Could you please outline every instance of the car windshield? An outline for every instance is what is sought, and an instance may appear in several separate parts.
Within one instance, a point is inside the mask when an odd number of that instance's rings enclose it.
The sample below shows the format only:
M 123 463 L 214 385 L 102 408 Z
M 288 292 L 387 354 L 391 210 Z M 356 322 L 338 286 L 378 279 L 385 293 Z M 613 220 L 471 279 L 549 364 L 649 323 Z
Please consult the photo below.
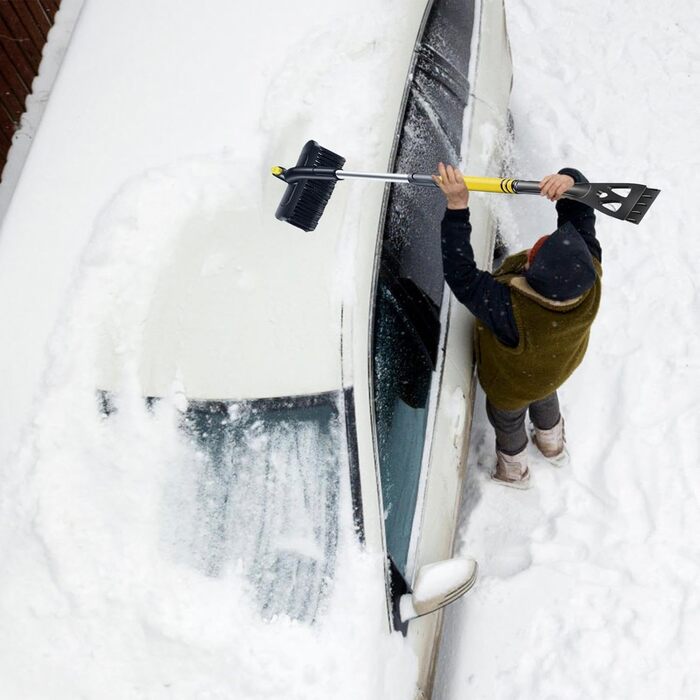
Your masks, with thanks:
M 233 567 L 245 576 L 264 619 L 283 614 L 304 622 L 314 622 L 330 589 L 334 575 L 340 516 L 340 483 L 348 462 L 342 391 L 307 396 L 243 401 L 190 401 L 182 417 L 181 430 L 189 444 L 187 469 L 194 482 L 194 517 L 183 514 L 187 559 L 205 575 L 216 576 Z M 103 410 L 108 414 L 116 409 L 109 396 L 102 395 Z M 149 399 L 149 405 L 160 402 L 156 399 Z
M 194 550 L 199 554 L 199 565 L 208 575 L 216 575 L 228 561 L 238 562 L 250 581 L 263 615 L 285 614 L 300 620 L 313 621 L 333 578 L 338 537 L 340 475 L 346 452 L 343 432 L 340 428 L 338 395 L 332 393 L 292 398 L 239 402 L 191 402 L 185 414 L 184 428 L 198 448 L 200 477 Z

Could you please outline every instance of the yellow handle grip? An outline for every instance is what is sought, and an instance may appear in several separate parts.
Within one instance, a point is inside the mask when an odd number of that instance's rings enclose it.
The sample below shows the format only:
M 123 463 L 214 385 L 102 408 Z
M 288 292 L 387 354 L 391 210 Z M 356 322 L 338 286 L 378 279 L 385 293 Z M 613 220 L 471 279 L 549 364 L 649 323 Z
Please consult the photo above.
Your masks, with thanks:
M 516 192 L 514 188 L 515 179 L 505 178 L 475 177 L 465 176 L 464 181 L 469 190 L 484 192 L 506 193 L 515 194 Z

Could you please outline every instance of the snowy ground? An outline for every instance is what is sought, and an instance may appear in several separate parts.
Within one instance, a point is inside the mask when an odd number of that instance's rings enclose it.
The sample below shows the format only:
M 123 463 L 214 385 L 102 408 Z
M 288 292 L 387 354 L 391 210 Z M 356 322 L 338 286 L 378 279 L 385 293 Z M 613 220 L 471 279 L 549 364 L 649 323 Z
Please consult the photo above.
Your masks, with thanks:
M 351 548 L 344 549 L 338 567 L 350 566 L 364 585 L 340 587 L 324 627 L 313 632 L 284 618 L 261 626 L 254 619 L 235 569 L 214 580 L 181 563 L 173 537 L 188 491 L 173 492 L 170 469 L 183 455 L 167 415 L 158 414 L 147 432 L 136 407 L 109 433 L 89 409 L 91 377 L 83 360 L 95 349 L 82 341 L 107 299 L 136 305 L 153 278 L 152 261 L 180 221 L 196 211 L 261 201 L 260 181 L 252 181 L 233 204 L 226 193 L 240 167 L 266 172 L 279 117 L 290 131 L 303 124 L 324 140 L 364 143 L 359 162 L 377 146 L 372 126 L 382 100 L 370 81 L 390 40 L 381 30 L 401 15 L 396 0 L 359 1 L 340 32 L 331 3 L 311 2 L 309 27 L 287 3 L 255 10 L 273 39 L 294 33 L 299 45 L 293 61 L 257 45 L 241 30 L 241 14 L 229 0 L 212 0 L 208 7 L 227 16 L 213 35 L 196 32 L 196 6 L 163 26 L 155 46 L 147 27 L 170 3 L 88 1 L 79 22 L 84 30 L 69 50 L 65 68 L 80 71 L 76 95 L 59 82 L 33 150 L 65 168 L 55 171 L 30 154 L 25 171 L 24 210 L 10 211 L 0 243 L 0 309 L 7 333 L 0 349 L 3 371 L 0 519 L 0 673 L 3 697 L 402 698 L 410 695 L 414 662 L 397 637 L 384 634 L 369 563 Z M 479 398 L 458 550 L 479 559 L 482 576 L 476 590 L 449 610 L 434 696 L 442 698 L 692 698 L 699 697 L 700 549 L 698 295 L 693 266 L 700 249 L 692 224 L 691 194 L 698 185 L 699 20 L 695 3 L 507 1 L 515 76 L 512 107 L 516 130 L 513 175 L 531 178 L 573 164 L 593 179 L 639 180 L 663 192 L 640 227 L 599 217 L 605 275 L 603 303 L 585 363 L 561 393 L 573 463 L 559 472 L 533 458 L 535 488 L 527 494 L 498 488 L 487 480 L 493 439 Z M 551 204 L 521 198 L 495 201 L 511 248 L 525 247 L 553 226 Z M 351 114 L 323 101 L 323 90 L 338 81 L 367 93 L 366 108 Z M 48 374 L 37 369 L 46 342 L 33 333 L 60 316 Z M 288 89 L 301 65 L 314 89 L 300 97 Z M 27 265 L 35 229 L 50 233 L 34 253 L 40 265 Z M 231 65 L 227 81 L 207 80 L 207 66 Z M 115 60 L 109 36 L 129 37 L 126 51 Z M 257 73 L 241 66 L 235 48 L 255 57 Z M 318 42 L 337 58 L 329 65 L 315 60 Z M 82 104 L 80 113 L 59 112 L 60 101 Z M 44 399 L 36 406 L 24 386 L 38 386 Z M 130 102 L 132 121 L 120 119 L 121 102 Z M 359 52 L 352 37 L 362 31 L 367 39 Z M 248 113 L 267 114 L 262 123 L 245 120 Z M 145 45 L 152 63 L 138 61 Z M 100 89 L 109 74 L 111 91 Z
M 442 698 L 700 698 L 698 655 L 700 616 L 700 365 L 698 358 L 700 294 L 695 267 L 700 248 L 694 225 L 695 193 L 700 186 L 697 106 L 700 101 L 700 16 L 692 0 L 665 5 L 651 2 L 544 3 L 531 0 L 507 0 L 514 69 L 515 174 L 541 175 L 571 164 L 594 180 L 640 181 L 663 191 L 640 227 L 598 216 L 598 230 L 603 249 L 604 294 L 585 362 L 561 392 L 572 459 L 571 467 L 558 471 L 531 452 L 535 489 L 524 493 L 491 485 L 487 477 L 493 454 L 493 436 L 479 395 L 458 550 L 479 559 L 482 576 L 476 591 L 449 611 L 435 696 Z M 524 248 L 552 228 L 553 216 L 549 203 L 511 201 L 502 213 L 512 249 Z

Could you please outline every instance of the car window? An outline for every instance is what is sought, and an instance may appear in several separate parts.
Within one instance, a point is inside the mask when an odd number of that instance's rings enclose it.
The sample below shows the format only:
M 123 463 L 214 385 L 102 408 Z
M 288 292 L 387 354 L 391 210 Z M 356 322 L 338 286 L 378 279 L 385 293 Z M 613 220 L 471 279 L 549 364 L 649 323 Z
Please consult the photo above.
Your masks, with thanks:
M 385 197 L 378 281 L 374 307 L 373 374 L 378 457 L 380 466 L 387 546 L 391 562 L 389 578 L 395 616 L 393 625 L 405 633 L 405 626 L 398 622 L 396 600 L 407 589 L 406 568 L 420 481 L 423 451 L 425 444 L 431 383 L 436 373 L 444 283 L 439 226 L 445 210 L 444 196 L 437 188 L 389 184 Z M 390 167 L 393 172 L 433 172 L 438 161 L 459 163 L 461 153 L 464 113 L 469 94 L 470 39 L 474 23 L 474 4 L 449 0 L 433 0 L 416 49 Z
M 341 479 L 352 475 L 355 448 L 345 416 L 345 401 L 353 397 L 347 392 L 330 392 L 316 395 L 244 401 L 189 401 L 180 425 L 191 446 L 187 465 L 195 485 L 194 506 L 183 511 L 179 537 L 185 559 L 205 575 L 216 576 L 232 565 L 242 571 L 264 619 L 282 614 L 307 623 L 317 619 L 334 580 L 339 531 Z M 108 392 L 100 392 L 101 409 L 107 416 L 117 411 L 118 402 Z M 153 407 L 160 399 L 150 398 L 146 404 Z M 356 528 L 360 530 L 355 503 Z
M 474 18 L 474 4 L 436 0 L 433 5 L 417 50 L 392 169 L 404 173 L 434 173 L 438 161 L 459 163 L 462 140 L 463 118 L 469 91 L 468 78 L 470 54 L 470 40 Z M 391 266 L 396 276 L 412 279 L 439 309 L 441 305 L 444 286 L 439 229 L 445 206 L 443 194 L 436 188 L 401 185 L 390 185 L 385 219 L 382 258 L 385 263 Z
M 407 560 L 418 490 L 427 419 L 430 384 L 433 366 L 430 353 L 412 319 L 409 308 L 397 293 L 397 285 L 389 274 L 380 275 L 375 317 L 374 381 L 378 449 L 387 546 L 388 552 L 397 569 L 405 576 Z
M 314 620 L 334 575 L 339 523 L 339 495 L 341 468 L 347 456 L 339 418 L 338 397 L 333 394 L 239 403 L 219 402 L 192 402 L 186 411 L 185 428 L 201 451 L 198 514 L 193 535 L 193 550 L 199 558 L 198 567 L 214 576 L 229 562 L 240 562 L 252 586 L 264 617 L 285 614 L 296 619 L 308 621 Z

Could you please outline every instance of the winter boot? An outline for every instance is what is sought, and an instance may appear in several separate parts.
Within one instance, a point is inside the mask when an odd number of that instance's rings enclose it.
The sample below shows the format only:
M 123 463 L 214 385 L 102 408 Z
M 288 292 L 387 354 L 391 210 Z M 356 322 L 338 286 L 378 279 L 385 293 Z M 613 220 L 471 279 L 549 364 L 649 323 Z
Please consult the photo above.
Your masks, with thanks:
M 565 466 L 569 461 L 569 454 L 566 445 L 566 440 L 563 416 L 559 418 L 558 424 L 547 430 L 542 430 L 533 425 L 532 439 L 534 443 L 546 460 L 555 466 Z
M 515 488 L 526 489 L 531 487 L 527 455 L 527 450 L 526 448 L 516 455 L 508 455 L 496 449 L 497 461 L 495 470 L 490 477 L 495 481 L 503 485 Z

